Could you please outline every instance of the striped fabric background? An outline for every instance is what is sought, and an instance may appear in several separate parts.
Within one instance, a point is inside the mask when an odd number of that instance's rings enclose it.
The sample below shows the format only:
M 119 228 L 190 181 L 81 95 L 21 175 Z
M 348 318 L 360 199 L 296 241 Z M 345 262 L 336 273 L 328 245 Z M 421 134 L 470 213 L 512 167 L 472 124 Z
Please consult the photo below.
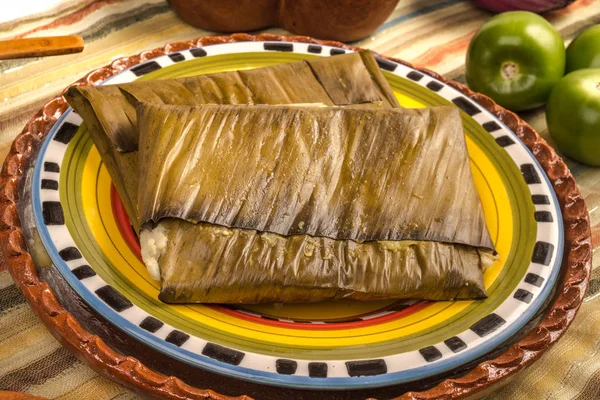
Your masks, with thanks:
M 184 24 L 172 13 L 164 0 L 16 0 L 20 5 L 14 9 L 3 7 L 10 0 L 3 0 L 0 9 L 0 39 L 69 34 L 81 34 L 87 43 L 82 54 L 55 57 L 5 61 L 0 62 L 0 159 L 4 159 L 11 142 L 32 115 L 49 99 L 90 70 L 106 64 L 116 58 L 160 46 L 167 42 L 214 34 Z M 99 376 L 61 347 L 38 320 L 12 282 L 8 273 L 0 265 L 0 390 L 21 391 L 49 398 L 68 399 L 134 399 L 136 395 Z M 464 56 L 474 31 L 493 14 L 475 7 L 468 0 L 400 0 L 398 7 L 384 24 L 371 36 L 354 44 L 434 70 L 450 78 L 464 82 Z M 600 271 L 597 251 L 593 278 L 587 300 L 566 336 L 537 363 L 488 399 L 600 399 Z M 561 32 L 567 43 L 579 32 L 589 26 L 600 23 L 600 0 L 578 0 L 566 9 L 545 15 Z M 594 251 L 600 246 L 600 169 L 587 168 L 567 159 L 588 205 L 592 222 Z M 543 108 L 521 114 L 548 140 Z M 282 29 L 272 28 L 265 32 L 287 34 Z

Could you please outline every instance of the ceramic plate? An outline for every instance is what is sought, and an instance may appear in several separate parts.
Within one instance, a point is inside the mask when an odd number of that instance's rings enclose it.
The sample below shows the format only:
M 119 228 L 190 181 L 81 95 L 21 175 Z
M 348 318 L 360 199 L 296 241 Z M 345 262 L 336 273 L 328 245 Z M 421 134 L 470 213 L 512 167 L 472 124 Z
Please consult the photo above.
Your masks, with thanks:
M 319 389 L 368 388 L 412 381 L 452 370 L 493 350 L 517 332 L 538 311 L 550 293 L 558 275 L 563 248 L 562 218 L 555 195 L 541 167 L 515 134 L 482 107 L 446 84 L 405 66 L 381 59 L 377 60 L 402 106 L 411 108 L 453 104 L 460 108 L 476 186 L 481 198 L 488 227 L 500 257 L 483 275 L 489 298 L 482 301 L 427 302 L 420 301 L 332 302 L 312 304 L 233 306 L 203 305 L 166 305 L 157 299 L 159 283 L 151 279 L 140 259 L 139 247 L 107 172 L 79 116 L 71 110 L 65 112 L 49 134 L 40 151 L 34 172 L 32 195 L 35 222 L 45 248 L 65 280 L 96 312 L 137 340 L 173 358 L 215 372 L 247 380 L 281 386 Z M 347 52 L 339 48 L 299 43 L 244 42 L 208 46 L 162 56 L 128 69 L 104 82 L 112 84 L 140 80 L 173 78 L 231 70 L 254 68 Z

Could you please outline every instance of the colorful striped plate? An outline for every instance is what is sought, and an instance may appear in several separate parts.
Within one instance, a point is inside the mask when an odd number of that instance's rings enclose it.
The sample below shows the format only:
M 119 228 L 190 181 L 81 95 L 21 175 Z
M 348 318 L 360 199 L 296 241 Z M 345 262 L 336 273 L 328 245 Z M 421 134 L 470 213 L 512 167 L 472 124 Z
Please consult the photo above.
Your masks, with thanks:
M 379 64 L 403 107 L 420 107 L 453 104 L 461 109 L 474 178 L 500 259 L 485 272 L 485 284 L 490 298 L 483 301 L 427 302 L 420 301 L 332 302 L 313 304 L 236 306 L 168 305 L 157 300 L 158 282 L 152 280 L 140 260 L 139 248 L 105 168 L 79 116 L 69 109 L 54 126 L 41 149 L 34 172 L 32 197 L 35 221 L 44 246 L 63 277 L 87 304 L 130 336 L 175 359 L 219 373 L 251 381 L 289 387 L 340 389 L 376 387 L 416 380 L 451 370 L 488 353 L 520 330 L 542 306 L 557 278 L 563 251 L 562 218 L 554 193 L 541 167 L 516 135 L 485 109 L 444 83 L 404 66 L 380 58 Z M 113 76 L 107 83 L 172 78 L 239 69 L 247 69 L 342 53 L 344 49 L 299 43 L 247 42 L 208 46 L 158 57 Z

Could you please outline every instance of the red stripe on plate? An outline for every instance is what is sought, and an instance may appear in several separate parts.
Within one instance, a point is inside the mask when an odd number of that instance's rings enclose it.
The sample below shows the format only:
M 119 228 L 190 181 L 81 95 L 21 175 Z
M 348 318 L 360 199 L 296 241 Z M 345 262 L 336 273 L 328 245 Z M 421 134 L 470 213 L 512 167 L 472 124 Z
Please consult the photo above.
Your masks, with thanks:
M 141 252 L 141 247 L 130 223 L 130 221 L 120 198 L 113 184 L 111 182 L 111 194 L 110 192 L 112 210 L 119 230 L 125 241 L 129 247 L 140 261 L 142 261 Z
M 432 302 L 423 301 L 425 302 L 416 303 L 403 310 L 384 315 L 376 318 L 358 321 L 346 322 L 317 324 L 280 321 L 275 321 L 258 317 L 217 305 L 208 306 L 220 312 L 248 321 L 275 327 L 305 330 L 324 330 L 347 329 L 366 327 L 383 323 L 399 319 L 405 317 L 421 310 L 431 305 Z M 375 312 L 381 312 L 386 310 L 379 310 Z

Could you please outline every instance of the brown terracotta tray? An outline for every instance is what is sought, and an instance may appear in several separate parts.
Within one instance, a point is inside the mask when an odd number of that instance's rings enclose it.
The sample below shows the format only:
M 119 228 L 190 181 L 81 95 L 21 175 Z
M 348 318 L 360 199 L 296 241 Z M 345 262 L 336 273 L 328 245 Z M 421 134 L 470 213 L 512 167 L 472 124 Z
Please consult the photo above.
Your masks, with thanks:
M 42 268 L 39 273 L 25 244 L 18 207 L 26 200 L 18 197 L 25 182 L 24 175 L 42 140 L 68 106 L 62 97 L 57 97 L 43 107 L 15 140 L 4 165 L 0 179 L 0 234 L 3 256 L 17 285 L 50 331 L 66 346 L 100 373 L 131 388 L 158 397 L 225 398 L 209 389 L 230 393 L 246 393 L 255 397 L 272 398 L 283 395 L 300 398 L 320 397 L 317 392 L 278 388 L 239 381 L 212 373 L 192 372 L 183 364 L 161 358 L 160 354 L 145 348 L 136 348 L 118 329 L 108 328 L 102 316 L 82 302 L 56 300 L 70 298 L 68 285 L 57 281 Z M 433 72 L 421 69 L 420 71 L 450 85 L 489 110 L 517 134 L 538 160 L 552 183 L 563 214 L 565 245 L 560 279 L 553 297 L 519 334 L 476 361 L 448 374 L 423 381 L 381 388 L 367 392 L 332 392 L 330 397 L 349 398 L 372 396 L 387 398 L 394 396 L 405 398 L 460 398 L 473 395 L 479 396 L 502 383 L 533 362 L 562 336 L 573 319 L 585 294 L 591 266 L 590 226 L 586 206 L 566 165 L 535 131 L 516 115 L 496 105 L 487 97 L 472 92 L 459 83 L 446 80 Z M 317 40 L 306 37 L 254 36 L 240 34 L 220 37 L 205 37 L 187 42 L 178 42 L 134 56 L 117 60 L 109 66 L 93 71 L 75 84 L 96 84 L 126 68 L 163 54 L 214 44 L 244 41 L 283 41 L 311 43 L 350 49 L 357 49 L 341 43 Z M 141 360 L 126 356 L 136 353 Z M 405 65 L 402 61 L 386 58 Z

